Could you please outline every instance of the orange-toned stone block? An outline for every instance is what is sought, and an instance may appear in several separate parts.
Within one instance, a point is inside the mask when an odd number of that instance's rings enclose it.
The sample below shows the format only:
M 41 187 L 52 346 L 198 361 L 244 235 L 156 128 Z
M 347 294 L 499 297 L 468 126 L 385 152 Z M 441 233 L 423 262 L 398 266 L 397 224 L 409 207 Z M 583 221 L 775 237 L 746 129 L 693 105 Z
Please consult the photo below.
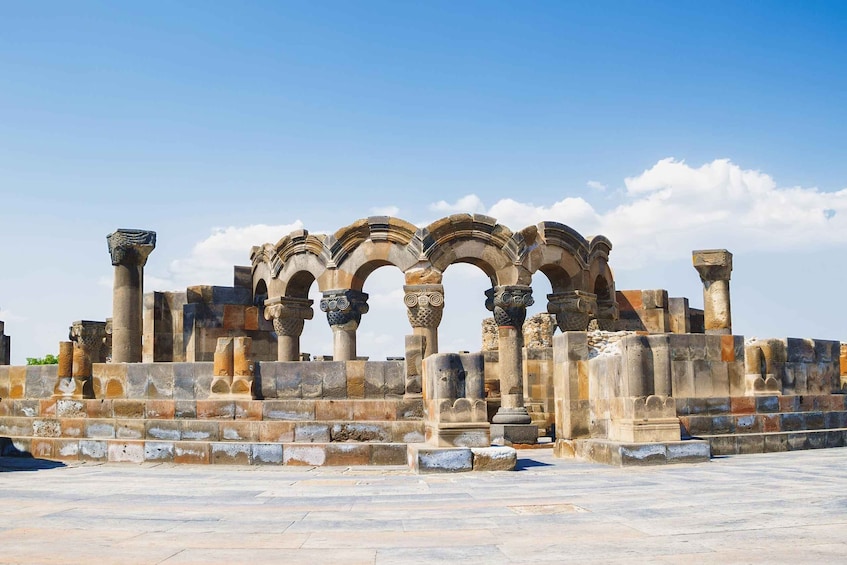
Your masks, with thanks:
M 250 400 L 237 400 L 235 403 L 234 419 L 239 420 L 262 420 L 262 401 Z
M 624 300 L 619 302 L 619 308 L 622 310 L 639 310 L 643 309 L 642 290 L 625 290 L 619 291 Z
M 578 400 L 588 400 L 589 389 L 588 380 L 588 361 L 581 360 L 576 362 L 577 364 L 577 373 L 578 379 L 577 383 L 578 387 Z
M 146 417 L 149 419 L 173 419 L 175 414 L 175 402 L 171 400 L 147 400 L 146 405 Z
M 724 362 L 733 362 L 736 360 L 735 355 L 734 336 L 730 335 L 721 335 L 721 360 Z
M 756 401 L 755 397 L 733 397 L 730 399 L 731 411 L 732 414 L 752 414 L 756 412 Z
M 13 401 L 8 398 L 3 398 L 0 402 L 0 416 L 4 417 L 7 416 L 11 416 L 13 412 Z
M 238 305 L 224 305 L 223 328 L 227 330 L 243 329 L 245 318 L 245 307 Z
M 219 421 L 219 437 L 225 441 L 230 441 L 253 442 L 258 441 L 259 433 L 257 423 L 252 421 Z
M 174 463 L 199 464 L 209 464 L 210 460 L 210 444 L 205 442 L 174 442 Z
M 34 458 L 43 459 L 54 459 L 54 439 L 50 438 L 33 438 L 30 445 L 30 452 Z
M 359 465 L 369 465 L 371 457 L 371 445 L 366 444 L 344 443 L 339 443 L 335 444 L 328 444 L 326 447 L 326 455 L 324 465 L 338 466 Z
M 84 437 L 86 419 L 80 418 L 63 418 L 59 420 L 61 428 L 61 436 L 67 438 L 80 438 Z
M 25 397 L 26 371 L 26 366 L 14 366 L 9 368 L 9 397 L 15 399 L 21 399 Z
M 39 402 L 40 407 L 39 410 L 39 416 L 47 418 L 52 418 L 56 417 L 56 399 L 44 399 Z
M 266 442 L 279 443 L 294 442 L 295 425 L 293 422 L 277 421 L 264 421 L 258 423 L 259 442 Z
M 354 407 L 355 403 L 345 400 L 318 400 L 315 405 L 315 420 L 350 420 L 354 419 Z
M 196 400 L 196 411 L 198 419 L 234 419 L 235 415 L 235 401 L 219 400 Z
M 383 400 L 362 400 L 354 403 L 354 415 L 353 419 L 362 421 L 373 420 L 396 420 L 397 416 L 396 406 L 394 402 Z
M 781 431 L 780 419 L 779 415 L 762 415 L 762 428 L 763 432 L 777 432 Z
M 249 306 L 244 311 L 244 325 L 243 329 L 246 331 L 255 331 L 259 329 L 259 311 L 258 307 L 254 306 Z
M 112 418 L 114 414 L 113 407 L 113 400 L 108 400 L 92 399 L 90 400 L 84 400 L 85 406 L 85 411 L 88 418 Z
M 145 418 L 145 402 L 140 400 L 131 400 L 122 399 L 113 401 L 113 413 L 115 418 Z
M 348 398 L 365 398 L 365 361 L 349 361 L 346 363 L 347 395 Z

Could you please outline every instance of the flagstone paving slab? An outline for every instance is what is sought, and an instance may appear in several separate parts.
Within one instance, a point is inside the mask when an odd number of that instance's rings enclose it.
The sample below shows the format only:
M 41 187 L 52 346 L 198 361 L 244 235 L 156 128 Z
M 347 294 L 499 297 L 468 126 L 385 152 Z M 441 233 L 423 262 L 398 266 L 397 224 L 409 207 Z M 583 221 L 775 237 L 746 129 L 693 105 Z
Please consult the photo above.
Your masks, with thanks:
M 578 563 L 830 563 L 843 561 L 847 547 L 847 448 L 726 457 L 695 465 L 622 469 L 556 459 L 546 450 L 521 451 L 517 472 L 481 472 L 458 475 L 416 475 L 401 467 L 259 467 L 97 463 L 48 464 L 42 461 L 0 458 L 0 563 L 125 563 L 145 565 L 207 563 L 366 564 L 475 562 L 499 564 Z

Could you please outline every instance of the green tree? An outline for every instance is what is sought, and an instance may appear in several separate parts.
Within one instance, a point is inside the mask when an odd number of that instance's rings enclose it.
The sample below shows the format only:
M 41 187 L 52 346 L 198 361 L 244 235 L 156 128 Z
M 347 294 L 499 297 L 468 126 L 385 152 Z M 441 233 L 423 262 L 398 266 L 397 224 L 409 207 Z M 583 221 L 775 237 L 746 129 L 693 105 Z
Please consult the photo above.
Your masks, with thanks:
M 58 356 L 54 356 L 53 354 L 48 354 L 41 358 L 26 358 L 27 365 L 47 365 L 58 364 L 59 361 Z

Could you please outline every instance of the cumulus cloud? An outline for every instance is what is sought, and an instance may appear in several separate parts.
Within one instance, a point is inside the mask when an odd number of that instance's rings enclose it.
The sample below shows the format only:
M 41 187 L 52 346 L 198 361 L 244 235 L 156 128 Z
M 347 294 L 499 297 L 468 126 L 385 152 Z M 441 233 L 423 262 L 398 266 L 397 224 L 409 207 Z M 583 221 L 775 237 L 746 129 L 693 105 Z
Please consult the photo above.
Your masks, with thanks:
M 451 204 L 443 200 L 430 205 L 429 208 L 432 211 L 448 214 L 459 213 L 485 213 L 485 207 L 481 199 L 476 194 L 471 194 L 458 199 L 455 203 Z
M 684 257 L 694 248 L 726 247 L 736 251 L 749 250 L 772 251 L 799 249 L 812 245 L 831 244 L 847 244 L 847 189 L 827 193 L 814 187 L 780 187 L 771 176 L 761 171 L 744 169 L 727 159 L 718 159 L 698 167 L 693 167 L 682 161 L 667 157 L 640 174 L 624 179 L 625 191 L 617 196 L 618 204 L 607 211 L 599 211 L 583 198 L 568 197 L 554 203 L 538 205 L 507 199 L 500 200 L 488 208 L 473 194 L 456 202 L 470 201 L 478 203 L 478 211 L 492 216 L 515 230 L 543 220 L 558 221 L 569 225 L 584 235 L 600 233 L 610 238 L 615 246 L 614 261 L 617 268 L 639 268 L 653 261 Z M 432 206 L 434 210 L 444 205 L 443 201 Z
M 209 236 L 195 245 L 188 257 L 171 261 L 165 276 L 146 275 L 148 288 L 160 290 L 171 289 L 183 289 L 189 285 L 209 284 L 232 285 L 233 265 L 248 265 L 251 247 L 268 242 L 274 243 L 292 231 L 304 228 L 299 220 L 291 224 L 279 225 L 258 224 L 241 227 L 214 228 Z
M 588 187 L 592 189 L 597 191 L 604 192 L 607 188 L 605 184 L 598 182 L 600 181 L 589 180 L 586 184 Z

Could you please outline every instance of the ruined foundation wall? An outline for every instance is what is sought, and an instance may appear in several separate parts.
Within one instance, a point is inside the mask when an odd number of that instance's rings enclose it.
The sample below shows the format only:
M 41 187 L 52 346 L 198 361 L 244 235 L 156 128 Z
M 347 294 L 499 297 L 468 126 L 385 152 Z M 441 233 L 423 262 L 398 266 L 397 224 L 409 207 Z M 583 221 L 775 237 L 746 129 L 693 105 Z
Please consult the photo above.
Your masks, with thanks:
M 669 297 L 667 291 L 662 289 L 653 290 L 624 290 L 616 292 L 616 299 L 619 311 L 619 318 L 616 323 L 616 330 L 621 331 L 633 331 L 646 332 L 651 334 L 666 333 L 686 334 L 691 333 L 704 333 L 703 310 L 689 307 L 689 299 L 680 297 Z

